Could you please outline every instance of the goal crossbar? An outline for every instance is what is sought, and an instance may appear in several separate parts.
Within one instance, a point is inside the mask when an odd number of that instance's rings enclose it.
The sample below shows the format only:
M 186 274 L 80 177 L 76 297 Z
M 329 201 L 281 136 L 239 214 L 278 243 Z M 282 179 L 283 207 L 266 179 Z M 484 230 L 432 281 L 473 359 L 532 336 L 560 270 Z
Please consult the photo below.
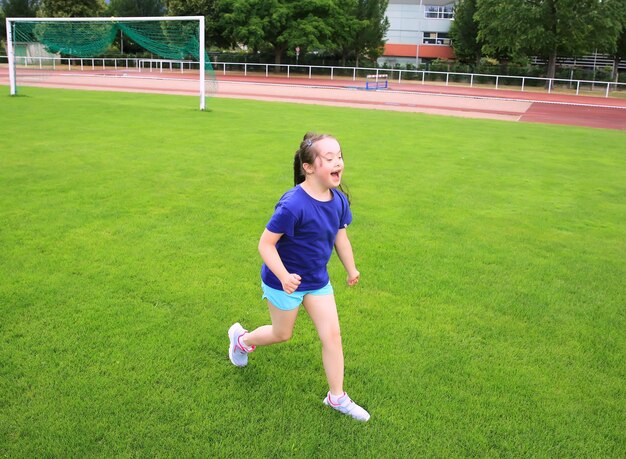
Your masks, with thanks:
M 16 67 L 14 35 L 13 26 L 18 23 L 39 23 L 80 22 L 84 23 L 91 22 L 106 22 L 111 23 L 173 21 L 198 21 L 198 39 L 199 47 L 198 51 L 199 65 L 199 74 L 200 110 L 205 110 L 206 88 L 205 84 L 206 80 L 206 74 L 205 67 L 207 64 L 205 48 L 205 20 L 204 16 L 161 16 L 159 17 L 116 17 L 54 18 L 6 18 L 7 50 L 9 69 L 10 92 L 11 96 L 17 94 L 16 77 Z

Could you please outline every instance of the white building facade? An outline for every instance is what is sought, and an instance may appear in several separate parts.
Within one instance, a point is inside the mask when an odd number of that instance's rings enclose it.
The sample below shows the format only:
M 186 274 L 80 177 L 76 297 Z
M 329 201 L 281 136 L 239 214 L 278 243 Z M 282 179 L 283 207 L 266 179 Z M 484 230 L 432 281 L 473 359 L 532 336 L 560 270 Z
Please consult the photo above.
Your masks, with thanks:
M 385 52 L 378 62 L 392 65 L 397 63 L 402 64 L 411 63 L 415 64 L 435 59 L 453 59 L 453 54 L 448 33 L 454 18 L 454 0 L 389 0 L 388 8 L 386 14 L 390 24 L 386 37 Z

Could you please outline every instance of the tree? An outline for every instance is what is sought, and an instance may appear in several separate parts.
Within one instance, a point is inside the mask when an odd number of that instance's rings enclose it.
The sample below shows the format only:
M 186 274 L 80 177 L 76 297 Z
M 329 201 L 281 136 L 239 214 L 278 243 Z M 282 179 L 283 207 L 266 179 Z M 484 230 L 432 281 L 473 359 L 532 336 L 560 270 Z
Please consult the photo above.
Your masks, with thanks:
M 612 53 L 613 63 L 613 79 L 616 83 L 619 78 L 619 65 L 622 60 L 626 58 L 626 26 L 623 27 L 620 35 L 616 43 L 615 49 Z
M 304 52 L 308 50 L 329 48 L 330 44 L 329 40 L 333 32 L 331 14 L 333 5 L 331 0 L 224 0 L 220 3 L 224 8 L 221 13 L 221 26 L 231 45 L 244 45 L 255 51 L 273 51 L 275 64 L 280 64 L 286 51 L 298 47 Z
M 389 27 L 389 22 L 385 15 L 389 0 L 335 0 L 332 15 L 333 21 L 332 46 L 340 53 L 344 66 L 348 56 L 353 56 L 357 67 L 361 57 L 365 57 L 375 61 L 382 53 L 384 42 L 384 37 Z
M 337 0 L 333 3 L 331 15 L 333 17 L 332 28 L 332 43 L 330 49 L 331 52 L 340 55 L 342 61 L 342 65 L 345 66 L 348 59 L 353 56 L 357 60 L 354 44 L 358 32 L 363 26 L 361 21 L 357 19 L 356 15 L 357 3 L 358 0 Z
M 357 31 L 353 46 L 356 54 L 356 66 L 358 66 L 358 61 L 360 56 L 367 57 L 374 62 L 382 53 L 384 45 L 384 37 L 389 27 L 389 22 L 386 16 L 386 12 L 388 5 L 388 0 L 357 0 L 356 19 L 360 22 L 361 26 Z
M 212 45 L 228 47 L 230 41 L 225 37 L 220 27 L 220 17 L 221 13 L 219 0 L 167 0 L 167 11 L 169 15 L 176 16 L 205 16 L 205 35 L 207 46 Z
M 2 2 L 0 2 L 0 45 L 1 45 L 0 49 L 3 53 L 3 55 L 8 55 L 7 48 L 7 44 L 5 39 L 6 35 L 6 15 L 3 8 Z
M 125 17 L 161 16 L 165 13 L 164 0 L 110 0 L 108 4 L 106 16 Z
M 39 0 L 5 0 L 0 2 L 3 12 L 4 10 L 5 17 L 34 17 L 39 6 Z
M 522 47 L 524 43 L 521 35 L 525 29 L 520 26 L 527 23 L 522 20 L 523 14 L 519 11 L 521 2 L 510 0 L 477 0 L 474 18 L 478 23 L 477 42 L 481 43 L 481 53 L 506 63 L 510 59 L 523 55 Z
M 105 5 L 104 0 L 41 0 L 40 8 L 38 15 L 42 17 L 99 17 L 105 10 Z
M 456 58 L 463 63 L 474 65 L 478 65 L 482 56 L 482 43 L 478 40 L 479 25 L 475 17 L 477 6 L 477 0 L 461 0 L 455 5 L 454 12 L 454 20 L 451 25 L 449 33 Z
M 606 0 L 603 2 L 604 11 L 603 15 L 612 19 L 611 26 L 615 29 L 613 34 L 608 33 L 600 34 L 597 41 L 596 46 L 601 52 L 609 54 L 613 60 L 613 70 L 612 79 L 618 82 L 619 72 L 619 65 L 622 59 L 626 58 L 626 0 Z
M 39 6 L 39 0 L 4 0 L 0 2 L 0 40 L 6 38 L 6 18 L 21 17 L 32 17 L 36 16 L 36 13 Z
M 536 55 L 548 59 L 547 76 L 552 79 L 555 75 L 557 55 L 572 56 L 585 54 L 595 49 L 594 43 L 610 41 L 611 37 L 616 38 L 618 31 L 615 27 L 615 18 L 608 14 L 607 3 L 619 2 L 623 5 L 624 0 L 477 0 L 477 8 L 476 16 L 479 22 L 479 39 L 483 40 L 483 51 L 487 53 L 500 49 L 515 55 Z

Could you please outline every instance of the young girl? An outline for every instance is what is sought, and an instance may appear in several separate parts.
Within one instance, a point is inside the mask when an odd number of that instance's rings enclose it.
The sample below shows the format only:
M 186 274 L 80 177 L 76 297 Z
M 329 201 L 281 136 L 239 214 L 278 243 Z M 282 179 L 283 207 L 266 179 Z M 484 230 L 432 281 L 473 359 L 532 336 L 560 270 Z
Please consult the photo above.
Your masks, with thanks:
M 334 248 L 347 272 L 347 282 L 351 287 L 359 281 L 360 274 L 355 265 L 353 253 L 346 229 L 352 218 L 348 198 L 339 190 L 344 164 L 340 145 L 333 136 L 307 133 L 294 157 L 294 187 L 285 193 L 275 207 L 275 211 L 260 239 L 259 251 L 264 263 L 261 271 L 263 298 L 267 300 L 272 323 L 249 332 L 236 322 L 228 331 L 230 341 L 229 356 L 232 363 L 241 367 L 247 365 L 249 353 L 259 346 L 284 342 L 291 338 L 299 307 L 302 304 L 313 321 L 322 343 L 322 359 L 330 390 L 322 403 L 361 421 L 367 421 L 370 417 L 369 413 L 350 399 L 343 389 L 344 360 L 337 309 L 326 266 Z

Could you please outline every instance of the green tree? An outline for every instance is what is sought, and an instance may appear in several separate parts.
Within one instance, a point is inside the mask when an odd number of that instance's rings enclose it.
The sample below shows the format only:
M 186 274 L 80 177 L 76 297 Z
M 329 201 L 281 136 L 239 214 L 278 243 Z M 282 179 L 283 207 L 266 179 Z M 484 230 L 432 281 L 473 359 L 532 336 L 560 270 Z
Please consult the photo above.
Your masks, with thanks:
M 613 60 L 613 73 L 612 78 L 618 82 L 619 64 L 626 56 L 626 0 L 604 0 L 603 5 L 604 10 L 603 16 L 613 19 L 608 26 L 613 28 L 612 33 L 603 33 L 598 35 L 596 45 L 598 50 L 611 56 Z
M 40 8 L 38 12 L 38 16 L 43 17 L 97 17 L 105 12 L 105 5 L 104 0 L 41 0 Z
M 384 38 L 389 28 L 389 21 L 386 16 L 386 12 L 388 5 L 388 0 L 358 0 L 357 11 L 356 16 L 363 26 L 358 30 L 354 45 L 356 56 L 356 64 L 358 67 L 358 60 L 360 56 L 366 57 L 373 61 L 382 55 L 384 47 Z
M 331 16 L 333 17 L 332 26 L 332 41 L 329 51 L 340 55 L 343 65 L 345 66 L 349 58 L 357 59 L 354 43 L 359 30 L 363 27 L 362 22 L 356 17 L 357 3 L 358 0 L 336 0 L 333 2 Z
M 512 0 L 476 0 L 476 9 L 474 17 L 478 24 L 477 42 L 481 43 L 481 51 L 483 55 L 489 56 L 505 63 L 510 59 L 523 55 L 523 43 L 522 34 L 525 30 L 521 28 L 523 14 L 517 11 L 521 2 Z
M 166 7 L 168 15 L 175 16 L 205 16 L 205 35 L 207 47 L 212 45 L 224 47 L 228 46 L 230 42 L 224 35 L 220 27 L 220 0 L 166 0 Z
M 461 0 L 455 5 L 454 12 L 454 20 L 451 25 L 449 33 L 456 58 L 463 63 L 473 65 L 478 65 L 482 56 L 482 45 L 478 38 L 479 25 L 475 17 L 477 6 L 477 0 Z
M 162 16 L 165 12 L 165 5 L 163 0 L 110 0 L 107 7 L 107 16 L 124 17 Z
M 4 0 L 0 2 L 0 5 L 5 15 L 4 17 L 33 17 L 35 16 L 40 3 L 39 0 Z
M 477 8 L 476 16 L 479 22 L 479 39 L 483 41 L 483 50 L 487 55 L 495 50 L 508 52 L 511 56 L 522 55 L 536 55 L 548 60 L 547 76 L 553 78 L 555 74 L 557 56 L 574 56 L 588 53 L 595 49 L 595 43 L 611 41 L 616 38 L 619 31 L 615 26 L 615 17 L 612 17 L 606 5 L 614 2 L 623 4 L 624 0 L 477 0 Z
M 5 39 L 6 35 L 6 18 L 21 17 L 35 17 L 39 4 L 39 0 L 2 0 L 0 3 L 0 40 Z
M 619 79 L 619 66 L 620 62 L 626 58 L 626 27 L 623 27 L 619 36 L 616 42 L 615 47 L 611 55 L 613 59 L 613 80 L 617 82 Z
M 388 6 L 388 0 L 335 0 L 332 15 L 332 24 L 333 30 L 331 44 L 341 55 L 344 66 L 348 57 L 353 57 L 358 67 L 360 57 L 365 57 L 375 61 L 382 53 L 384 45 L 384 37 L 389 27 L 389 22 L 385 14 Z
M 0 50 L 3 55 L 7 55 L 7 45 L 5 37 L 6 37 L 6 14 L 3 8 L 2 2 L 0 2 Z
M 298 47 L 304 52 L 316 49 L 327 49 L 331 47 L 333 2 L 328 0 L 222 0 L 221 5 L 224 9 L 220 11 L 222 31 L 232 45 L 245 45 L 253 51 L 273 51 L 275 64 L 280 64 L 286 51 Z

